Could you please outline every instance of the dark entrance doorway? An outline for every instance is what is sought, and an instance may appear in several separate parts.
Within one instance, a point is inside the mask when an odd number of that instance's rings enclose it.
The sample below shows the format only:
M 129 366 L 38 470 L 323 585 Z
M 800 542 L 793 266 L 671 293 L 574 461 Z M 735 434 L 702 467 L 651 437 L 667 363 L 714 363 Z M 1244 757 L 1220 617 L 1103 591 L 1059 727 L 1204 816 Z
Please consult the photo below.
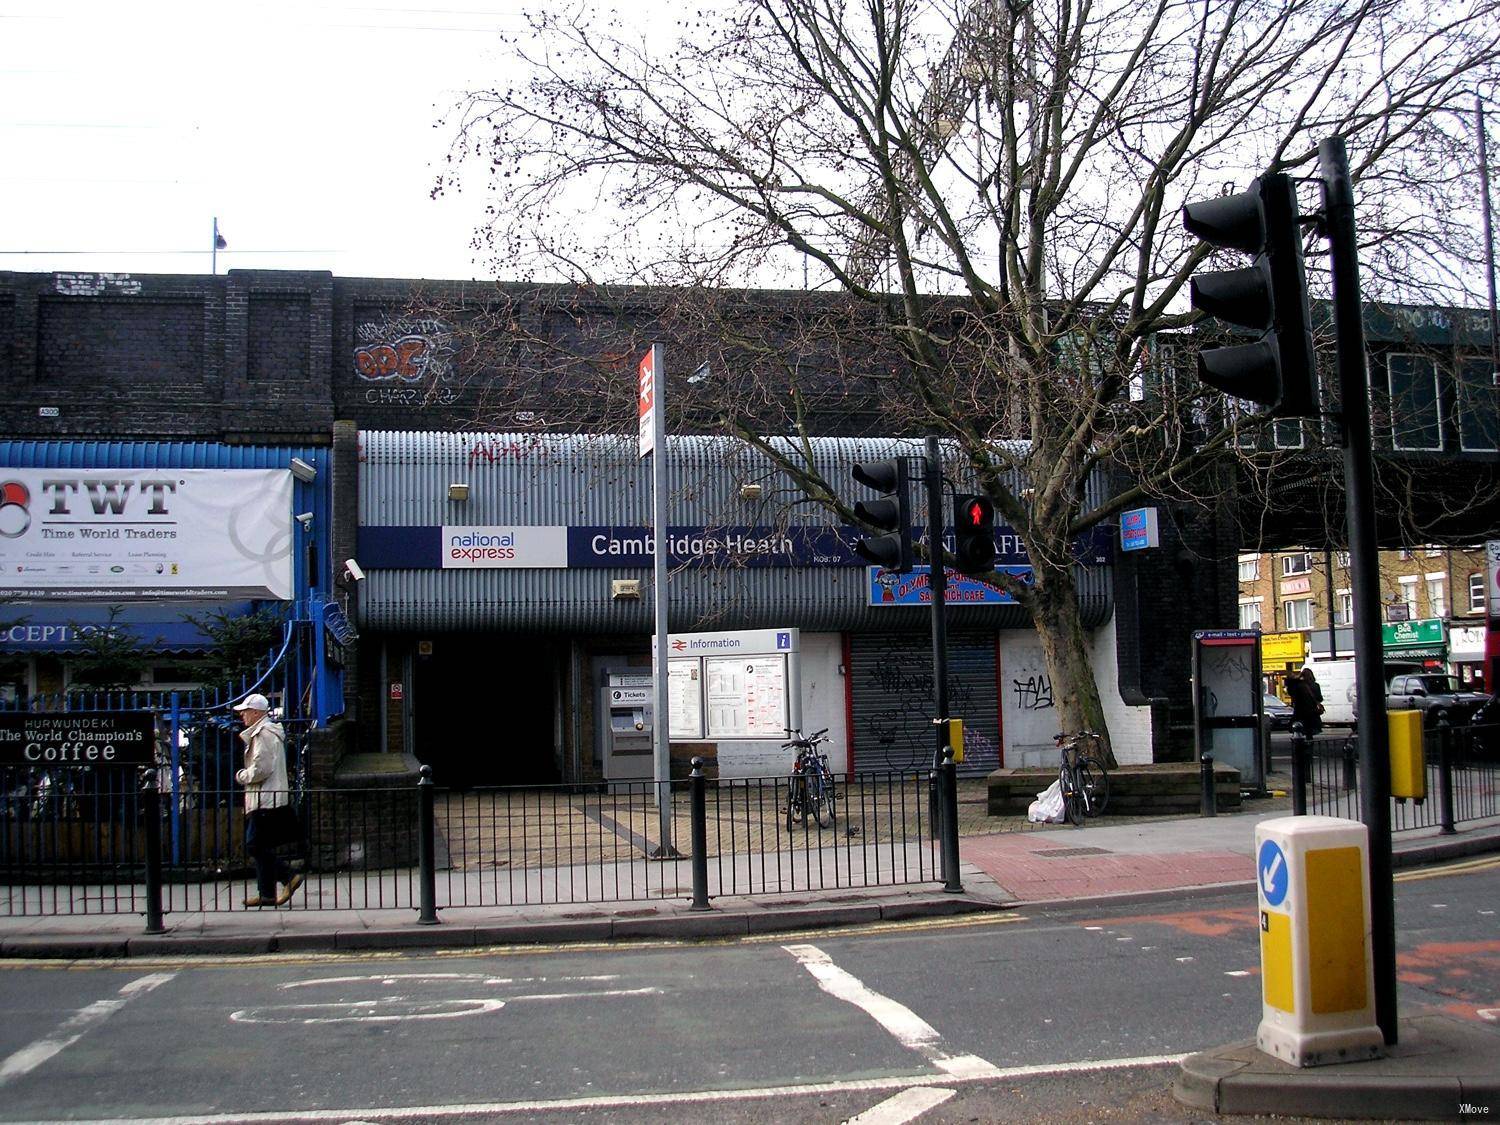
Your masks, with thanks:
M 416 758 L 432 767 L 435 783 L 444 787 L 509 786 L 555 783 L 560 780 L 554 746 L 556 653 L 548 644 L 512 636 L 451 634 L 432 638 L 429 654 L 421 643 L 414 657 L 412 707 Z

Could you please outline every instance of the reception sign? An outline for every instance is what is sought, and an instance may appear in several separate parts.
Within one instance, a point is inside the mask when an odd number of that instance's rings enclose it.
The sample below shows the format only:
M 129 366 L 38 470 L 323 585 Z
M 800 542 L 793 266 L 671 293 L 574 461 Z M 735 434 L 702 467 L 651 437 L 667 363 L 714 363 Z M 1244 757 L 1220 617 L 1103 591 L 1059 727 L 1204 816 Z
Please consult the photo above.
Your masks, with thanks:
M 4 468 L 0 470 L 0 593 L 12 598 L 128 601 L 155 599 L 293 598 L 292 475 L 286 470 L 82 469 Z

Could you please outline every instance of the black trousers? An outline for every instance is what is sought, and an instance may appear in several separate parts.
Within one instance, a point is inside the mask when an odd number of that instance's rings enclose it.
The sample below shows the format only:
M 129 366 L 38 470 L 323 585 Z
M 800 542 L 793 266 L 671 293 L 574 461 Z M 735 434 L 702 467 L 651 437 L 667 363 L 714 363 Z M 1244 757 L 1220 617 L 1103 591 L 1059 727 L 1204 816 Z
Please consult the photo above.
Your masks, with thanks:
M 254 867 L 259 897 L 266 901 L 276 899 L 278 883 L 285 884 L 290 880 L 292 872 L 288 863 L 275 849 L 288 842 L 277 828 L 278 816 L 272 809 L 252 811 L 246 818 L 246 848 Z

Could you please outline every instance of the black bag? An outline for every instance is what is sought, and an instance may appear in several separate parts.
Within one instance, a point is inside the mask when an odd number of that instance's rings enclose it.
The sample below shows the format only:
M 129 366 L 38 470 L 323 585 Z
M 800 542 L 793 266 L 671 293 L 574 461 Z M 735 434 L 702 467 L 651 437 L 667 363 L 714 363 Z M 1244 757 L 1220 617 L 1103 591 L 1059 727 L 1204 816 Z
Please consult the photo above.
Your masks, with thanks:
M 263 842 L 268 846 L 277 847 L 300 844 L 302 837 L 300 820 L 293 805 L 288 804 L 261 810 L 257 813 L 257 833 L 262 835 Z

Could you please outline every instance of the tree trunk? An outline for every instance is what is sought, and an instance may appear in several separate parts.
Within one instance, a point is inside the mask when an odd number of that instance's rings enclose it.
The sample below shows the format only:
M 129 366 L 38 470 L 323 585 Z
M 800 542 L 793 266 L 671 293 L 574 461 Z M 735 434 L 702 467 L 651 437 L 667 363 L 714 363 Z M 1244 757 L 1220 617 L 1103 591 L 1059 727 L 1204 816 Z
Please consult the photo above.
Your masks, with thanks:
M 1107 768 L 1114 769 L 1116 765 L 1098 686 L 1094 678 L 1088 653 L 1088 639 L 1082 626 L 1072 565 L 1037 564 L 1034 558 L 1033 583 L 1033 617 L 1052 684 L 1061 728 L 1065 732 L 1093 731 L 1102 737 L 1102 750 Z

